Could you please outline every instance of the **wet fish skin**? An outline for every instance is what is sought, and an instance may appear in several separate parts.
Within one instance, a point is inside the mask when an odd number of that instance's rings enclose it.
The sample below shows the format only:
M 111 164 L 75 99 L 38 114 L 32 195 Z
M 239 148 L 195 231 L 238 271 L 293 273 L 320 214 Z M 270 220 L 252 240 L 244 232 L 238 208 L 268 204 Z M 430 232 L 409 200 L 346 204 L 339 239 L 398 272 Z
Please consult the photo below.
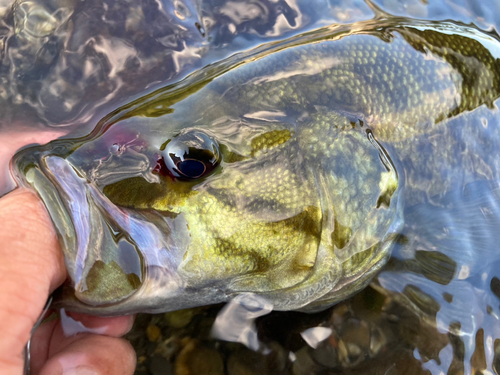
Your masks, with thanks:
M 404 156 L 418 164 L 420 158 L 405 151 L 414 140 L 439 130 L 483 104 L 491 108 L 500 91 L 500 64 L 475 31 L 464 28 L 461 35 L 452 33 L 456 28 L 415 27 L 403 24 L 342 37 L 334 36 L 308 44 L 298 44 L 266 56 L 259 56 L 212 79 L 202 81 L 186 95 L 161 94 L 128 107 L 104 133 L 73 141 L 63 140 L 21 153 L 17 159 L 20 180 L 38 190 L 56 225 L 75 290 L 69 287 L 63 290 L 60 305 L 76 310 L 108 315 L 136 312 L 160 312 L 226 301 L 236 294 L 251 292 L 267 297 L 278 310 L 325 308 L 363 288 L 386 261 L 402 223 L 403 195 L 411 201 L 415 187 L 404 183 L 397 171 Z M 215 171 L 199 179 L 183 180 L 157 171 L 157 159 L 176 137 L 210 137 L 219 146 L 221 162 Z M 498 43 L 491 37 L 483 37 L 498 50 Z M 443 185 L 443 177 L 428 170 Z

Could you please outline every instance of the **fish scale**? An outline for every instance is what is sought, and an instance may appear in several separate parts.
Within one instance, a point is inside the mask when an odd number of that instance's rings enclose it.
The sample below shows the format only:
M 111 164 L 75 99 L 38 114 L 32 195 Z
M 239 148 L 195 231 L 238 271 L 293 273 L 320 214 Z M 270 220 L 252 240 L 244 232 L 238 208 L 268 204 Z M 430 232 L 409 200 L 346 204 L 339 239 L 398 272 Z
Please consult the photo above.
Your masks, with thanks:
M 244 103 L 248 112 L 255 108 L 284 109 L 288 111 L 301 110 L 312 105 L 320 105 L 349 113 L 354 117 L 364 118 L 373 129 L 384 128 L 376 135 L 380 138 L 391 140 L 396 137 L 401 137 L 408 131 L 413 135 L 420 125 L 446 117 L 455 104 L 455 96 L 461 93 L 456 81 L 460 78 L 445 61 L 430 60 L 407 44 L 397 33 L 390 45 L 376 37 L 364 35 L 347 37 L 330 42 L 322 42 L 282 51 L 279 62 L 266 56 L 256 63 L 270 67 L 265 76 L 260 78 L 259 70 L 249 65 L 235 77 L 229 78 L 227 85 L 216 85 L 217 89 L 224 92 L 224 98 L 231 102 Z M 425 103 L 425 115 L 421 112 L 422 103 Z M 449 74 L 440 74 L 440 69 L 447 70 Z M 374 70 L 379 67 L 383 68 L 379 73 Z M 446 90 L 450 91 L 449 95 L 442 95 Z M 222 87 L 230 87 L 226 92 Z M 280 73 L 272 76 L 275 71 Z M 364 47 L 370 47 L 369 52 Z

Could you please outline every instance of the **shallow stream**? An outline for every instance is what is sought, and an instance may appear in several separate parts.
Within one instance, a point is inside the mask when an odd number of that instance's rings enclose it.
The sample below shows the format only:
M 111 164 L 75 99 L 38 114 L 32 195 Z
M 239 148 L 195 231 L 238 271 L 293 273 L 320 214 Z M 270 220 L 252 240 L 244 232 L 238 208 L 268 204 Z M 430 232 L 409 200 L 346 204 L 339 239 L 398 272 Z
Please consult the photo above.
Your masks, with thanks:
M 387 0 L 369 1 L 343 0 L 290 0 L 104 1 L 44 0 L 0 4 L 0 195 L 16 187 L 8 165 L 15 152 L 26 146 L 59 138 L 72 139 L 107 130 L 104 124 L 123 119 L 126 131 L 133 129 L 139 116 L 154 130 L 170 112 L 139 105 L 157 97 L 168 98 L 168 87 L 180 82 L 201 82 L 193 72 L 212 64 L 216 72 L 232 64 L 248 64 L 255 56 L 278 56 L 291 46 L 346 38 L 376 38 L 381 44 L 405 43 L 413 57 L 449 63 L 457 72 L 464 88 L 460 95 L 448 92 L 427 98 L 428 104 L 456 100 L 454 110 L 434 120 L 441 127 L 420 123 L 424 130 L 418 134 L 387 135 L 373 126 L 375 138 L 386 148 L 406 189 L 404 208 L 401 213 L 404 225 L 398 232 L 391 258 L 371 284 L 358 294 L 314 315 L 298 312 L 270 312 L 265 300 L 239 301 L 153 315 L 139 314 L 132 332 L 127 335 L 138 353 L 137 374 L 235 374 L 500 374 L 500 124 L 500 79 L 487 75 L 488 88 L 482 91 L 480 70 L 469 69 L 479 57 L 469 53 L 468 46 L 481 45 L 481 63 L 496 66 L 500 75 L 500 1 L 467 1 Z M 436 51 L 413 41 L 418 29 Z M 188 99 L 175 110 L 191 117 Z M 129 111 L 132 105 L 140 107 L 140 116 Z M 444 67 L 441 75 L 454 78 Z

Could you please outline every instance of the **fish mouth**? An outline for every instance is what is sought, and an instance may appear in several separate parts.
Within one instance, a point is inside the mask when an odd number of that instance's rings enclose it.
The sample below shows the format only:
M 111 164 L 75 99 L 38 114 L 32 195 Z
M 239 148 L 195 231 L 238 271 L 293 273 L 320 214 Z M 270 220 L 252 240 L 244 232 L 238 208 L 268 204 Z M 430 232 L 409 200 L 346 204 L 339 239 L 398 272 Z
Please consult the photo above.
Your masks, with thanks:
M 104 195 L 100 189 L 90 182 L 67 160 L 61 157 L 42 153 L 34 163 L 32 154 L 24 159 L 22 154 L 16 161 L 16 174 L 22 181 L 36 191 L 46 206 L 55 228 L 62 248 L 70 281 L 55 294 L 54 305 L 74 311 L 111 316 L 139 312 L 151 312 L 173 310 L 198 305 L 202 300 L 221 301 L 226 297 L 216 290 L 200 296 L 186 288 L 186 282 L 177 271 L 188 245 L 189 235 L 182 230 L 187 231 L 184 218 L 180 214 L 174 219 L 152 212 L 143 213 L 136 210 L 116 206 Z

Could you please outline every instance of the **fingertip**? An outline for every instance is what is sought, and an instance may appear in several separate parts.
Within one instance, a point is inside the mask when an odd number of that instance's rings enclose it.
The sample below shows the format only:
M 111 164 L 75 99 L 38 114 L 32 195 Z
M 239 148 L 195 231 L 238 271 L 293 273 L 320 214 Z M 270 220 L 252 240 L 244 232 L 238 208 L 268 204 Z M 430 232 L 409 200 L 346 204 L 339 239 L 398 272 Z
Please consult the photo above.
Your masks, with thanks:
M 102 375 L 133 375 L 136 364 L 136 355 L 130 343 L 126 340 L 114 337 L 95 335 L 81 335 L 79 339 L 69 344 L 61 351 L 49 359 L 41 370 L 40 375 L 71 375 L 80 374 L 85 375 L 89 374 Z
M 72 312 L 67 312 L 67 316 L 75 321 L 79 322 L 91 332 L 94 330 L 98 330 L 100 334 L 116 337 L 121 337 L 130 331 L 133 325 L 135 319 L 135 315 L 131 315 L 114 317 L 101 317 Z

